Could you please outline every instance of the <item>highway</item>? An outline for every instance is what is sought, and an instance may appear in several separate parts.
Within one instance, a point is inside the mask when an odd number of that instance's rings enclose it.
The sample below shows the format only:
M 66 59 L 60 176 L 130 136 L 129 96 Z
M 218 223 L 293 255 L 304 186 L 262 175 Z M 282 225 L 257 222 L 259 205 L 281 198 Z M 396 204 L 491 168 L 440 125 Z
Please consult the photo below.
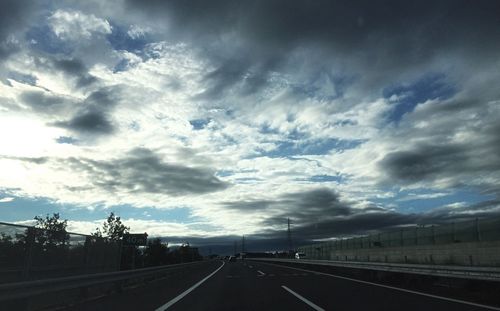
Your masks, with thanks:
M 215 261 L 199 271 L 174 282 L 167 280 L 123 292 L 123 293 L 100 298 L 75 307 L 71 310 L 155 310 L 159 311 L 172 310 L 289 310 L 424 310 L 500 310 L 496 308 L 490 308 L 458 301 L 451 300 L 385 286 L 308 271 L 266 263 L 249 261 L 225 262 Z

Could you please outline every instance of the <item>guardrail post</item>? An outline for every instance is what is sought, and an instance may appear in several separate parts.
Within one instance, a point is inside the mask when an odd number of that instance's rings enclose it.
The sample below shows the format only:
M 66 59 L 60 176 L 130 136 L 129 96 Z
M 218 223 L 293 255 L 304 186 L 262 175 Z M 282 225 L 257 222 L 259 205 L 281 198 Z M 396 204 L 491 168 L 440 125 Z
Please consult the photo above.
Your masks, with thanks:
M 30 278 L 31 274 L 32 258 L 34 241 L 35 237 L 34 230 L 37 230 L 36 229 L 32 227 L 28 227 L 26 231 L 25 259 L 23 273 L 23 277 L 26 281 Z
M 477 241 L 481 241 L 481 237 L 479 225 L 479 220 L 477 217 L 475 220 L 475 227 L 476 239 Z
M 456 241 L 455 227 L 455 223 L 453 221 L 452 224 L 452 243 L 455 243 Z
M 436 240 L 435 242 L 435 236 L 434 225 L 432 225 L 431 227 L 432 241 L 431 239 L 432 244 L 435 244 Z
M 89 272 L 89 260 L 90 248 L 91 240 L 90 236 L 86 236 L 84 246 L 84 272 L 87 273 Z
M 121 266 L 122 252 L 122 241 L 121 239 L 117 241 L 116 242 L 118 247 L 117 252 L 118 252 L 117 261 L 117 269 L 115 270 L 119 271 L 121 270 Z

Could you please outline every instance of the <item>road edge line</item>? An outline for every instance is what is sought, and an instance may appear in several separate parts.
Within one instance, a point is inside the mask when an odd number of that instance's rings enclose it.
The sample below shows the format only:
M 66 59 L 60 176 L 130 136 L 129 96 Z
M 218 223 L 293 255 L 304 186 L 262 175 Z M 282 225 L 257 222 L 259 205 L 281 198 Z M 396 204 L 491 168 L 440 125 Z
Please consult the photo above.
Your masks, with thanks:
M 197 283 L 189 288 L 188 289 L 177 296 L 163 305 L 155 309 L 155 311 L 163 311 L 167 309 L 179 301 L 199 286 L 211 277 L 221 269 L 225 264 L 224 260 L 221 266 L 217 268 L 217 269 Z

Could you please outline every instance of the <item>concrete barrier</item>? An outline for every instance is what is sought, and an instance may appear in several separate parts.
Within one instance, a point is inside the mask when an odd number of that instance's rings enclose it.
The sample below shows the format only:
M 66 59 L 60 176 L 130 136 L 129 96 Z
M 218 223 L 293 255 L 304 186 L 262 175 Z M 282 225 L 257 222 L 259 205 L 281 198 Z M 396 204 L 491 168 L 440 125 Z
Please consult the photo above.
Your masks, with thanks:
M 428 264 L 445 265 L 473 266 L 500 267 L 500 241 L 486 241 L 484 242 L 456 243 L 433 245 L 420 245 L 401 247 L 388 247 L 357 249 L 333 250 L 329 252 L 328 258 L 315 258 L 314 253 L 308 254 L 310 259 L 321 259 L 341 261 L 383 262 L 394 263 Z

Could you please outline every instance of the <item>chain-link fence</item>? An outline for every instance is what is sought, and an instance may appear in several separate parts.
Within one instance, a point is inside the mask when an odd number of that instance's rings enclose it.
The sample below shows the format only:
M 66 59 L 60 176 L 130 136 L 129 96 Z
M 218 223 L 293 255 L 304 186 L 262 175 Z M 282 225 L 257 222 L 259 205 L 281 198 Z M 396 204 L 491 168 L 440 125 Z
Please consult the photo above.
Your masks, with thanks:
M 420 226 L 401 228 L 401 229 L 358 237 L 341 239 L 299 247 L 299 251 L 305 253 L 310 258 L 327 259 L 331 251 L 340 250 L 349 250 L 373 248 L 398 247 L 421 245 L 428 245 L 486 241 L 500 241 L 500 218 L 495 219 L 473 219 L 475 220 L 439 225 Z
M 87 235 L 67 232 L 45 230 L 33 227 L 0 222 L 0 283 L 66 276 L 87 273 L 105 272 L 118 270 L 120 263 L 119 242 L 110 241 L 104 238 L 98 238 Z

